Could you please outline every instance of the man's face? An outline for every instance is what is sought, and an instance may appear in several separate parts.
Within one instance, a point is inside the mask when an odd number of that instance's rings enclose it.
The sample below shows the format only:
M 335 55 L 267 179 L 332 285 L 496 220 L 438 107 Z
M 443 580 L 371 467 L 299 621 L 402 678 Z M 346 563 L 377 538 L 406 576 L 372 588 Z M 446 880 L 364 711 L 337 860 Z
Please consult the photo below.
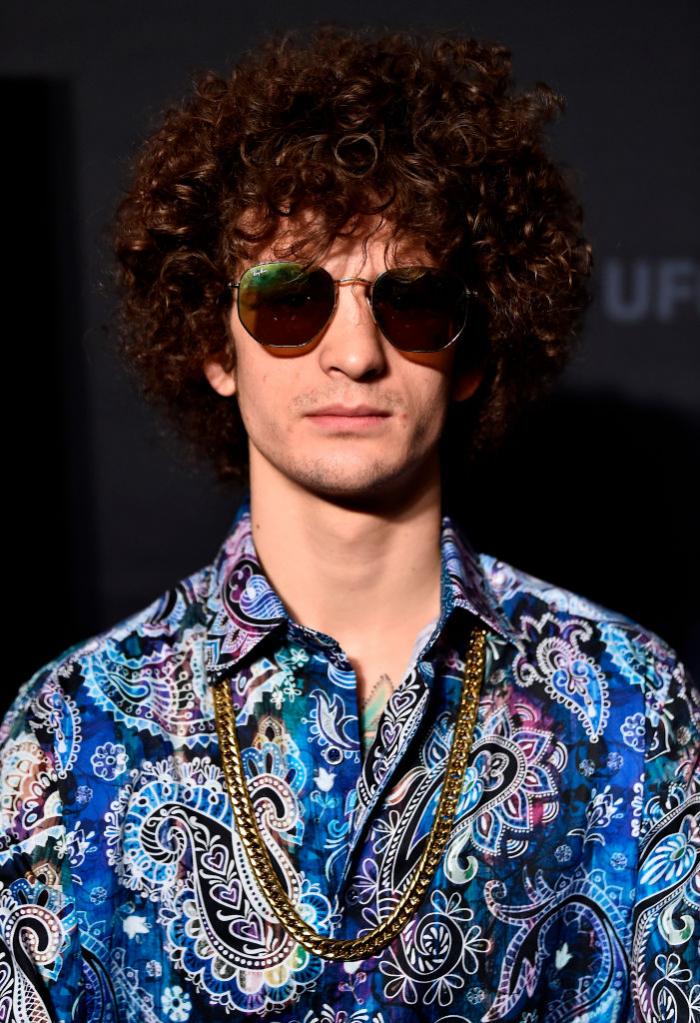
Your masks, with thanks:
M 478 372 L 452 382 L 456 343 L 443 352 L 428 354 L 403 353 L 392 346 L 374 323 L 367 299 L 368 285 L 355 282 L 340 284 L 336 311 L 320 336 L 301 349 L 286 352 L 265 347 L 248 334 L 239 319 L 235 300 L 230 315 L 230 331 L 235 350 L 235 368 L 227 374 L 217 362 L 207 362 L 204 370 L 211 385 L 222 395 L 236 394 L 249 443 L 251 481 L 277 474 L 320 496 L 343 501 L 386 498 L 409 492 L 439 466 L 438 446 L 451 396 L 461 400 L 471 395 L 481 381 Z M 353 276 L 374 280 L 386 267 L 384 248 L 386 226 L 371 238 L 364 258 L 361 241 L 373 223 L 365 219 L 351 238 L 337 238 L 321 263 L 336 279 Z M 385 414 L 373 421 L 313 415 L 324 407 L 336 404 L 351 408 L 366 404 Z M 397 265 L 436 265 L 421 245 L 401 250 Z M 279 257 L 279 243 L 288 236 L 278 234 L 274 242 L 240 267 L 237 280 L 248 266 Z M 299 230 L 299 224 L 286 226 L 286 231 Z

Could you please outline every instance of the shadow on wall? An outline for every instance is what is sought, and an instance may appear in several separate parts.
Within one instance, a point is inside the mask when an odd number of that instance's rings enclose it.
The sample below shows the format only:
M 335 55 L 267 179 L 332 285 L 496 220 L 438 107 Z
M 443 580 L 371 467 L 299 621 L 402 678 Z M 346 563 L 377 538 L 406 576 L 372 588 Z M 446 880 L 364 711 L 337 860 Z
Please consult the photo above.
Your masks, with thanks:
M 667 408 L 630 403 L 615 393 L 583 394 L 561 390 L 526 411 L 502 450 L 486 464 L 477 466 L 451 492 L 450 505 L 457 520 L 463 524 L 474 546 L 542 579 L 622 613 L 655 632 L 675 648 L 696 681 L 700 681 L 700 619 L 697 505 L 691 498 L 700 445 L 700 420 Z
M 96 613 L 96 567 L 91 455 L 88 431 L 82 301 L 82 270 L 77 236 L 78 210 L 75 161 L 74 88 L 70 81 L 20 78 L 0 80 L 5 133 L 13 142 L 12 150 L 0 167 L 0 183 L 6 200 L 3 207 L 4 237 L 9 254 L 3 279 L 4 386 L 3 390 L 5 495 L 3 531 L 4 569 L 9 599 L 0 703 L 5 708 L 31 673 L 93 627 Z

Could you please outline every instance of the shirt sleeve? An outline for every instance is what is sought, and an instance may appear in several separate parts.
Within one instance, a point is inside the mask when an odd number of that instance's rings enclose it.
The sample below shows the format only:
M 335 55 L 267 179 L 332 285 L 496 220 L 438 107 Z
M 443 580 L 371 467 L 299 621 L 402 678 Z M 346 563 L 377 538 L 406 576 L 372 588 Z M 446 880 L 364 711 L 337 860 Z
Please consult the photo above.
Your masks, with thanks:
M 0 1019 L 5 1023 L 60 1023 L 85 1019 L 82 1009 L 82 960 L 73 881 L 61 797 L 61 774 L 65 778 L 65 764 L 61 764 L 60 749 L 64 738 L 61 724 L 59 686 L 48 667 L 42 669 L 23 685 L 0 725 Z
M 630 1018 L 635 1023 L 660 1023 L 664 1021 L 700 1021 L 700 695 L 688 671 L 669 647 L 659 644 L 653 657 L 653 668 L 645 696 L 645 766 L 642 790 L 637 881 L 634 906 L 630 969 L 632 1004 Z

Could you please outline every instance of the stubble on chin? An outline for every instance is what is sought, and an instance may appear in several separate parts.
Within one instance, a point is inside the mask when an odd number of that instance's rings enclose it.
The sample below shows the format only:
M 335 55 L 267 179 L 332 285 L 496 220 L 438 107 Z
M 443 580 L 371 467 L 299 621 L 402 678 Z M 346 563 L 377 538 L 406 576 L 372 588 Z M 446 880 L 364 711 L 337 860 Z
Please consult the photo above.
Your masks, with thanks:
M 363 508 L 367 510 L 386 511 L 388 504 L 395 501 L 400 504 L 422 489 L 423 480 L 430 474 L 424 459 L 413 457 L 405 451 L 393 461 L 385 457 L 349 458 L 341 453 L 335 456 L 303 455 L 292 458 L 275 458 L 273 452 L 271 460 L 275 470 L 306 491 L 324 499 L 343 502 L 347 507 Z

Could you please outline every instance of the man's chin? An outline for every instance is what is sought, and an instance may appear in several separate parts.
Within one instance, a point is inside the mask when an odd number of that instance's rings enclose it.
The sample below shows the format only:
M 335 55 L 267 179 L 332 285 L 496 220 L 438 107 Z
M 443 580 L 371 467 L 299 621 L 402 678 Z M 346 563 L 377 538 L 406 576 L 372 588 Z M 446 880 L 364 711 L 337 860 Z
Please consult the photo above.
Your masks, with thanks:
M 353 509 L 386 513 L 404 506 L 424 490 L 423 476 L 414 464 L 393 466 L 385 463 L 356 467 L 316 465 L 294 475 L 294 482 L 309 494 L 340 506 Z
M 333 454 L 305 451 L 303 458 L 290 458 L 278 457 L 278 452 L 264 452 L 251 445 L 251 479 L 253 487 L 270 496 L 279 493 L 281 500 L 285 491 L 298 490 L 322 499 L 350 507 L 385 507 L 413 501 L 418 494 L 425 494 L 431 483 L 439 478 L 439 461 L 436 450 L 432 458 L 427 454 L 414 451 L 408 456 L 405 451 L 398 452 L 394 458 L 386 457 L 386 452 L 374 456 L 369 452 L 352 453 L 348 451 Z

